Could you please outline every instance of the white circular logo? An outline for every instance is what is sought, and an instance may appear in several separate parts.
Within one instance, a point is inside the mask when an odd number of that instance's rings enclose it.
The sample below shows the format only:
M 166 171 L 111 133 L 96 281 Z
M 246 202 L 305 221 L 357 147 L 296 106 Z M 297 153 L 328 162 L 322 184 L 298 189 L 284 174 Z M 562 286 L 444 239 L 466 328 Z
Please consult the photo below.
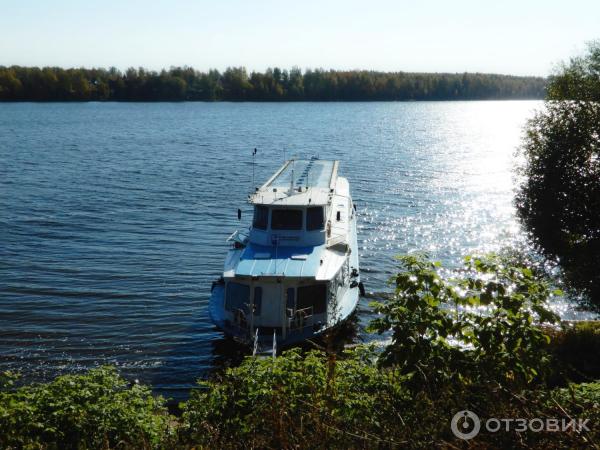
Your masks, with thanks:
M 468 410 L 464 410 L 456 413 L 451 421 L 451 429 L 454 435 L 459 438 L 465 440 L 471 439 L 479 433 L 480 429 L 480 418 L 473 412 Z

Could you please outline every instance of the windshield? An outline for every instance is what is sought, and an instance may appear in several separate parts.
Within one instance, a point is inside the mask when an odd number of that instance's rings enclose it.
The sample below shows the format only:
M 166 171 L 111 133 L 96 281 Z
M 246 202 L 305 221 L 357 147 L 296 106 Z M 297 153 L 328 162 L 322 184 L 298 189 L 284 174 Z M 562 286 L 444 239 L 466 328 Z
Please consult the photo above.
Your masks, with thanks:
M 302 230 L 302 210 L 280 209 L 272 209 L 271 228 L 275 230 Z
M 320 207 L 309 207 L 307 210 L 307 230 L 311 231 L 314 230 L 323 230 L 324 226 L 323 208 L 319 206 Z
M 268 219 L 268 209 L 266 206 L 256 205 L 254 211 L 253 227 L 258 229 L 265 230 L 267 229 Z

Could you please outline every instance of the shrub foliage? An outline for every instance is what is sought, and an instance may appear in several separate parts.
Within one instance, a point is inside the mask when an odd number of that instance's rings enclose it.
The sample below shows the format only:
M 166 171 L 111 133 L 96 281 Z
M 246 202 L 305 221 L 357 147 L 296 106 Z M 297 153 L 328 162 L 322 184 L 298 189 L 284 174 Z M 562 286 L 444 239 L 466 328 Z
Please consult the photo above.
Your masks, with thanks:
M 401 270 L 393 280 L 396 292 L 386 300 L 373 305 L 380 315 L 370 326 L 389 340 L 383 351 L 361 347 L 338 356 L 313 351 L 303 356 L 299 350 L 288 351 L 275 360 L 248 358 L 239 367 L 230 369 L 220 378 L 204 382 L 184 407 L 182 441 L 215 448 L 426 448 L 438 445 L 452 448 L 464 444 L 450 433 L 450 418 L 459 410 L 470 409 L 485 417 L 531 418 L 544 417 L 566 418 L 576 413 L 583 417 L 600 418 L 596 397 L 589 399 L 582 393 L 597 389 L 596 385 L 574 386 L 569 390 L 551 390 L 545 382 L 553 365 L 547 335 L 539 325 L 557 319 L 545 306 L 553 292 L 544 278 L 530 268 L 510 265 L 497 256 L 466 259 L 464 275 L 451 282 L 438 275 L 438 265 L 421 256 L 400 257 Z M 478 447 L 557 447 L 593 445 L 599 434 L 512 432 L 482 433 L 473 441 Z
M 573 346 L 582 349 L 577 358 L 584 359 L 596 354 L 596 327 L 584 336 L 577 334 L 578 327 L 557 336 L 556 342 L 549 346 L 544 324 L 557 318 L 544 307 L 553 292 L 538 271 L 508 262 L 500 257 L 467 258 L 461 275 L 452 281 L 439 276 L 439 265 L 418 254 L 400 257 L 400 271 L 392 280 L 395 290 L 386 300 L 373 304 L 379 315 L 370 326 L 385 339 L 383 346 L 360 346 L 337 353 L 292 349 L 275 358 L 247 357 L 239 366 L 227 369 L 218 376 L 199 382 L 177 418 L 167 415 L 162 399 L 153 397 L 148 388 L 126 382 L 111 368 L 94 369 L 86 375 L 61 376 L 51 383 L 15 388 L 12 374 L 0 376 L 0 449 L 85 449 L 308 448 L 510 448 L 597 448 L 600 437 L 600 383 L 569 385 L 558 374 L 573 361 L 564 357 Z M 468 443 L 452 435 L 449 421 L 459 410 L 473 410 L 482 418 L 560 419 L 590 419 L 591 431 L 544 432 L 511 430 L 492 433 L 484 429 Z M 588 369 L 580 364 L 566 372 L 580 375 Z M 563 357 L 561 365 L 554 358 Z M 562 383 L 558 388 L 548 383 Z
M 158 448 L 168 442 L 170 431 L 170 418 L 161 398 L 153 397 L 149 388 L 135 384 L 131 385 L 119 376 L 114 368 L 105 367 L 91 370 L 86 375 L 67 375 L 59 377 L 51 383 L 34 385 L 11 389 L 14 380 L 5 376 L 4 388 L 0 393 L 0 449 L 110 449 L 114 448 L 129 449 L 147 449 Z
M 549 337 L 535 324 L 556 322 L 559 318 L 546 308 L 546 302 L 553 294 L 546 280 L 530 268 L 510 266 L 498 256 L 492 255 L 485 258 L 465 258 L 465 276 L 455 282 L 444 281 L 436 270 L 438 265 L 423 257 L 410 255 L 399 258 L 404 269 L 392 279 L 395 285 L 395 296 L 386 302 L 374 304 L 375 310 L 382 315 L 371 323 L 371 328 L 380 333 L 392 330 L 392 341 L 384 351 L 382 363 L 397 366 L 420 386 L 442 386 L 446 383 L 471 383 L 495 381 L 502 384 L 523 386 L 543 376 L 547 372 L 549 356 L 540 351 Z
M 568 285 L 583 293 L 588 304 L 600 308 L 600 182 L 600 43 L 590 45 L 588 53 L 584 57 L 576 58 L 551 80 L 549 91 L 551 101 L 529 121 L 521 148 L 525 161 L 520 171 L 523 178 L 516 200 L 519 215 L 531 234 L 533 240 L 549 258 L 559 261 Z

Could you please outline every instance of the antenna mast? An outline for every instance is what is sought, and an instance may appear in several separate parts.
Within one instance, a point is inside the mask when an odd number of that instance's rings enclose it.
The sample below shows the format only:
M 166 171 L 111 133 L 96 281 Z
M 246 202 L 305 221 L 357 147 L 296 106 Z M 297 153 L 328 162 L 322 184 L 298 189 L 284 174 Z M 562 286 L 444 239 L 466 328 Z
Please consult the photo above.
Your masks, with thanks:
M 257 148 L 254 148 L 254 150 L 252 154 L 252 181 L 251 192 L 253 192 L 255 188 L 254 184 L 255 174 L 255 156 L 257 152 Z

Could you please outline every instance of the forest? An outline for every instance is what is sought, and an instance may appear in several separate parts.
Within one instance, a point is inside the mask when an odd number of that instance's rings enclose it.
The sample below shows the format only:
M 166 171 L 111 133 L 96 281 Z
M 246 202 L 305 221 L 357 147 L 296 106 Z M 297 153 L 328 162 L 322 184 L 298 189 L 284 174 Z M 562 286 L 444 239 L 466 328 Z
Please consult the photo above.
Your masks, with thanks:
M 243 67 L 229 67 L 222 73 L 214 69 L 204 73 L 189 67 L 174 67 L 159 72 L 132 68 L 122 72 L 115 68 L 101 69 L 43 67 L 0 66 L 0 101 L 260 101 L 400 101 L 425 100 L 540 99 L 546 96 L 546 78 L 474 73 L 427 73 L 381 72 L 363 70 L 345 71 L 310 69 L 303 71 L 296 67 L 286 71 L 279 68 L 268 69 L 264 72 L 249 72 Z

